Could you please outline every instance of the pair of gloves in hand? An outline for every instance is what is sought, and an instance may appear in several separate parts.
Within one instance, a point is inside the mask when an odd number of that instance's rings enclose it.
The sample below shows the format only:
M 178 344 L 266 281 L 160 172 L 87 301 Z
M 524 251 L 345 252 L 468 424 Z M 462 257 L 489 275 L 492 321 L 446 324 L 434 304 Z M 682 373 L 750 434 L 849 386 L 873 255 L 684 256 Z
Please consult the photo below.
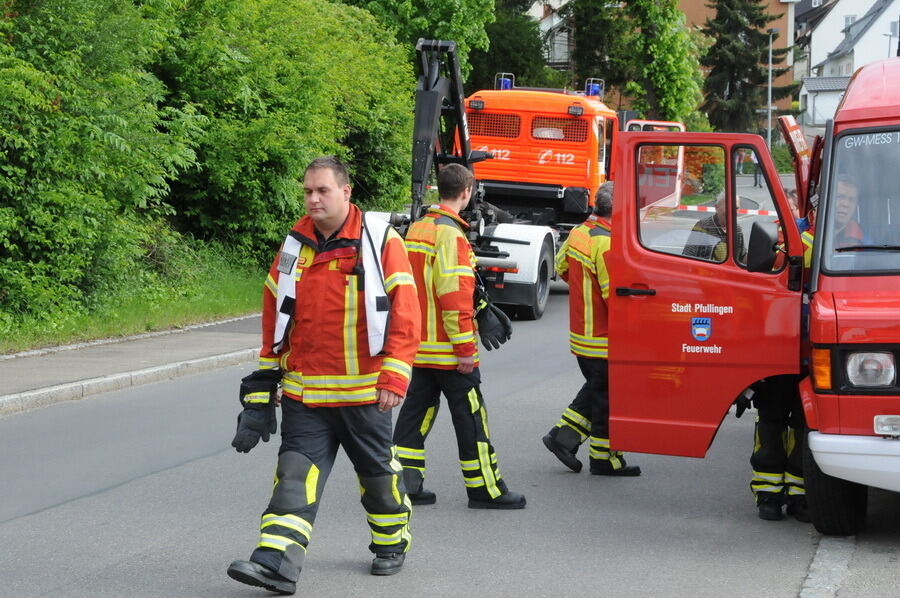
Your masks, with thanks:
M 237 418 L 237 430 L 231 445 L 239 452 L 247 453 L 258 444 L 260 438 L 264 442 L 268 442 L 271 434 L 277 432 L 276 401 L 277 393 L 282 374 L 280 369 L 256 370 L 242 379 L 240 389 L 240 399 L 243 409 Z
M 490 302 L 482 282 L 478 276 L 474 295 L 475 315 L 482 344 L 487 350 L 496 349 L 512 337 L 512 328 L 510 319 L 500 308 Z

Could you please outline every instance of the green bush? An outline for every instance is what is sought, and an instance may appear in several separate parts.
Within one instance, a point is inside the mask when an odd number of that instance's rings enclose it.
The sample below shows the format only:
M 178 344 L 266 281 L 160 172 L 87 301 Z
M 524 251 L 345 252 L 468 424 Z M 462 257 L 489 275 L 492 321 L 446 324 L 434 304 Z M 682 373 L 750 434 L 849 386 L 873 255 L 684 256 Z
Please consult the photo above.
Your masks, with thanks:
M 724 189 L 725 177 L 725 173 L 724 164 L 720 163 L 708 163 L 703 165 L 702 175 L 703 191 L 703 195 L 708 195 L 715 196 Z
M 792 173 L 794 169 L 793 161 L 791 157 L 790 152 L 786 145 L 782 144 L 774 145 L 771 149 L 771 154 L 777 170 L 780 173 Z
M 160 65 L 172 91 L 172 98 L 196 105 L 210 120 L 198 151 L 200 165 L 177 179 L 171 199 L 179 228 L 203 239 L 218 239 L 267 263 L 286 229 L 301 214 L 303 169 L 314 156 L 333 153 L 349 162 L 358 203 L 397 208 L 406 200 L 410 168 L 411 100 L 415 82 L 405 48 L 401 48 L 366 10 L 311 0 L 204 0 L 191 3 L 181 17 L 180 32 Z

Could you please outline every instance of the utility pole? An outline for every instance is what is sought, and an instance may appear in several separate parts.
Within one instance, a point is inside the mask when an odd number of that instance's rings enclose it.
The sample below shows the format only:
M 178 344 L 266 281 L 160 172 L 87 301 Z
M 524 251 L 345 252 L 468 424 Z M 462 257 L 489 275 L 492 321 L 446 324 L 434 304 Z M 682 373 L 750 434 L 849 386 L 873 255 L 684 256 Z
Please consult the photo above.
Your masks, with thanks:
M 779 30 L 776 28 L 772 28 L 767 31 L 769 37 L 768 60 L 768 84 L 767 105 L 766 109 L 767 115 L 767 146 L 771 151 L 772 112 L 773 108 L 772 103 L 772 72 L 773 50 L 773 36 L 778 34 Z

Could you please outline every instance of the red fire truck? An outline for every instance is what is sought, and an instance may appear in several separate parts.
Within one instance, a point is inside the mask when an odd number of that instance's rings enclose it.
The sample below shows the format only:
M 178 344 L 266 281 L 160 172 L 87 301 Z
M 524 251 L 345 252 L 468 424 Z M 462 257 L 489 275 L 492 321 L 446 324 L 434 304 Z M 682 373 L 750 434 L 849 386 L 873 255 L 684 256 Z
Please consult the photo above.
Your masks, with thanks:
M 900 57 L 868 65 L 857 71 L 823 137 L 808 151 L 795 127 L 785 127 L 796 157 L 796 178 L 782 182 L 763 140 L 757 135 L 716 133 L 622 132 L 617 141 L 613 248 L 607 257 L 614 288 L 610 298 L 611 441 L 618 450 L 703 457 L 730 407 L 753 384 L 775 375 L 797 375 L 808 435 L 804 465 L 808 503 L 815 527 L 824 534 L 854 534 L 865 522 L 868 486 L 900 491 L 900 285 Z M 805 265 L 802 224 L 815 213 L 812 259 Z M 761 172 L 739 175 L 738 166 L 757 162 Z

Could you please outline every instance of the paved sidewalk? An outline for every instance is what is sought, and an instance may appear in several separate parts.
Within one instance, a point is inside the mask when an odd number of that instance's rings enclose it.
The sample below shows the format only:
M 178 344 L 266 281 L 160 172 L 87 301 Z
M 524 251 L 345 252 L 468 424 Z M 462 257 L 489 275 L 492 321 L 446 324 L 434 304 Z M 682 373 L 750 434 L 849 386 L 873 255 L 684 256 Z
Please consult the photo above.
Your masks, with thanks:
M 66 400 L 76 400 L 90 395 L 256 360 L 260 341 L 260 319 L 258 315 L 162 333 L 153 333 L 125 339 L 81 344 L 67 348 L 28 352 L 11 357 L 0 356 L 0 416 L 44 406 Z

